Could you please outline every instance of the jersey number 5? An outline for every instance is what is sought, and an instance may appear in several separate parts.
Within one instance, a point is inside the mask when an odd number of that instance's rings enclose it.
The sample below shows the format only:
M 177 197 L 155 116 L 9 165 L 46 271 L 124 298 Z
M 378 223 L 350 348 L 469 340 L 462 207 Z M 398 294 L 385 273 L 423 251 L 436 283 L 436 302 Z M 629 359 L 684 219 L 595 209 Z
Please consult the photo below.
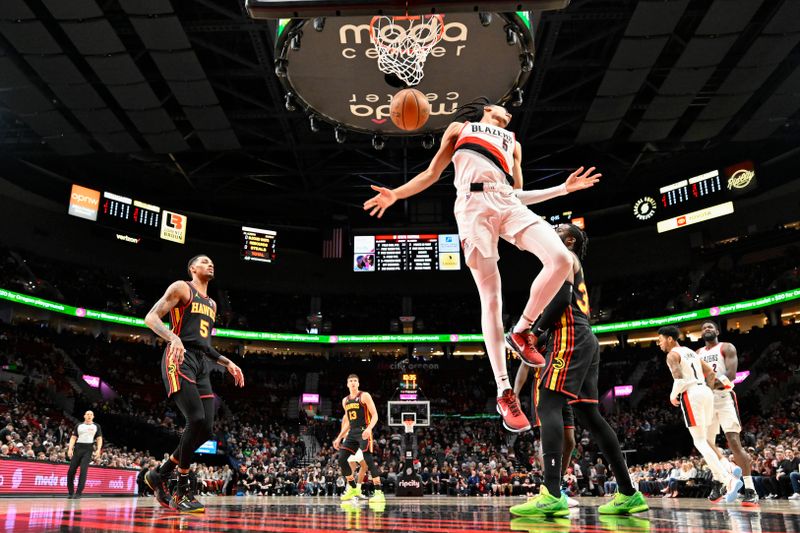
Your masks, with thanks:
M 200 320 L 199 332 L 200 334 L 203 338 L 207 338 L 209 334 L 209 325 L 208 321 L 204 320 Z

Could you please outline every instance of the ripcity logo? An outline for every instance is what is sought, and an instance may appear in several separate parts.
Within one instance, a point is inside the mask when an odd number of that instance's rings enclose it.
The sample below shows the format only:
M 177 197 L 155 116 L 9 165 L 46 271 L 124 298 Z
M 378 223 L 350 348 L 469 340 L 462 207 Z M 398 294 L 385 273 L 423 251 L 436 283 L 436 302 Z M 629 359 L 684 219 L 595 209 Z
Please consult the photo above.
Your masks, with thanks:
M 727 185 L 728 190 L 739 189 L 743 189 L 747 188 L 755 177 L 755 171 L 745 169 L 741 169 L 733 173 L 728 180 Z
M 415 480 L 402 480 L 398 482 L 398 486 L 400 487 L 407 488 L 418 488 L 421 486 L 419 481 Z

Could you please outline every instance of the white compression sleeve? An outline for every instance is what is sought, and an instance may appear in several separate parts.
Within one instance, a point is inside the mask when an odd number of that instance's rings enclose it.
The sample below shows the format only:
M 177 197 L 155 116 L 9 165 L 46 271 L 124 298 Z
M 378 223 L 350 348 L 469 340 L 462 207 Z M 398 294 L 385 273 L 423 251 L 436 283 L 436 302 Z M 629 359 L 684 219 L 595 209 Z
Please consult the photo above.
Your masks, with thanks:
M 697 380 L 683 379 L 675 379 L 674 381 L 672 390 L 670 394 L 670 398 L 676 398 L 690 386 L 697 383 Z
M 524 191 L 526 190 L 517 189 L 514 191 L 516 195 L 524 205 L 529 205 L 543 202 L 556 197 L 568 194 L 565 183 L 560 185 L 546 189 Z

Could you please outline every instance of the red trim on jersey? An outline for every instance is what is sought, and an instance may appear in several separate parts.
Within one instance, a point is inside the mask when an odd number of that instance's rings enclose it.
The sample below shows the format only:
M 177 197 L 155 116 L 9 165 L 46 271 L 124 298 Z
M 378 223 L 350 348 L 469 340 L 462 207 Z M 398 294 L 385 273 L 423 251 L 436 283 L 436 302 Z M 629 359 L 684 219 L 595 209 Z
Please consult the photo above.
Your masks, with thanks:
M 186 283 L 198 293 L 198 295 L 205 299 L 209 299 L 209 296 L 207 295 L 202 294 L 193 284 L 192 282 L 186 281 Z
M 178 373 L 178 375 L 190 382 L 194 384 L 196 384 L 196 381 L 189 378 L 179 370 Z
M 457 135 L 457 138 L 460 137 L 465 127 L 471 123 L 469 121 L 465 121 L 467 122 L 463 123 Z
M 214 398 L 214 394 L 210 394 L 206 395 L 201 395 L 200 397 L 201 399 Z
M 690 402 L 687 396 L 684 392 L 681 396 L 680 401 L 684 407 L 684 411 L 687 417 L 690 427 L 696 426 L 696 422 Z
M 739 409 L 738 400 L 736 395 L 734 391 L 731 390 L 730 393 L 733 399 L 735 407 L 737 418 L 737 420 L 741 426 L 741 421 Z
M 577 403 L 592 403 L 596 404 L 600 402 L 599 401 L 594 399 L 585 399 L 577 398 L 579 399 L 570 400 L 567 402 L 569 406 L 570 405 Z
M 572 311 L 571 305 L 569 305 L 565 313 L 566 317 L 566 329 L 568 337 L 566 349 L 564 353 L 565 357 L 565 364 L 560 376 L 559 382 L 557 385 L 557 390 L 562 391 L 565 383 L 574 349 L 575 339 L 574 317 Z
M 467 143 L 476 144 L 487 150 L 495 159 L 505 173 L 510 175 L 511 171 L 508 167 L 508 165 L 503 153 L 494 145 L 481 138 L 477 137 L 466 136 L 458 141 L 455 147 L 456 151 L 462 145 Z

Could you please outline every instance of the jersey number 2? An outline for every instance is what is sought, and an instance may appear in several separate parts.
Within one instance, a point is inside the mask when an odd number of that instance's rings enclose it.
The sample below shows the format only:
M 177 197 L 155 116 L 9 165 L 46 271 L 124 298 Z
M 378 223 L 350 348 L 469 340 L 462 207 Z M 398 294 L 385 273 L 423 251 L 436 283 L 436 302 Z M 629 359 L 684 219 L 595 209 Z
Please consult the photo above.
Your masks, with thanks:
M 202 338 L 207 338 L 209 334 L 209 323 L 205 320 L 200 320 L 199 332 Z

